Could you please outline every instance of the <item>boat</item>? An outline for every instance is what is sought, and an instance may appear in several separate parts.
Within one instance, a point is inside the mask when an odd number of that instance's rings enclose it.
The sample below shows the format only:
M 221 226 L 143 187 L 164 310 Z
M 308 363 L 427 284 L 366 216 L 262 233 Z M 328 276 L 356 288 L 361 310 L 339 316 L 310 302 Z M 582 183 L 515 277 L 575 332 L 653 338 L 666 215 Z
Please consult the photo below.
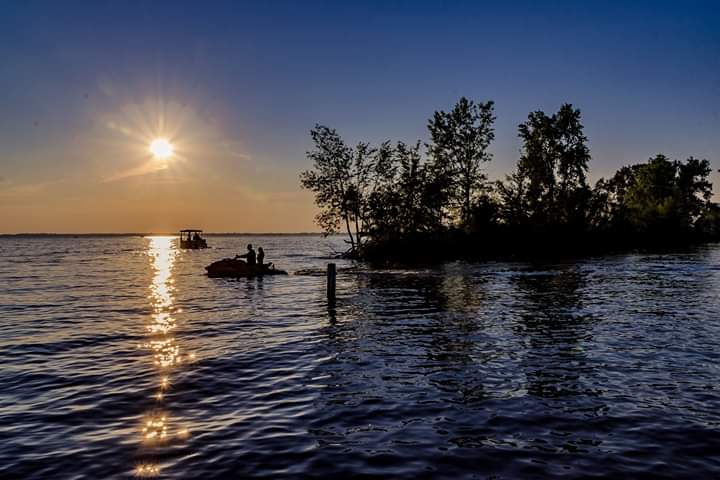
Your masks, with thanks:
M 209 248 L 205 239 L 200 236 L 204 231 L 197 229 L 182 229 L 179 234 L 179 244 L 181 249 L 200 249 Z
M 224 277 L 229 278 L 252 277 L 270 275 L 288 275 L 287 271 L 277 269 L 271 264 L 257 264 L 251 265 L 242 260 L 229 258 L 214 262 L 206 267 L 208 277 L 215 278 L 219 278 Z

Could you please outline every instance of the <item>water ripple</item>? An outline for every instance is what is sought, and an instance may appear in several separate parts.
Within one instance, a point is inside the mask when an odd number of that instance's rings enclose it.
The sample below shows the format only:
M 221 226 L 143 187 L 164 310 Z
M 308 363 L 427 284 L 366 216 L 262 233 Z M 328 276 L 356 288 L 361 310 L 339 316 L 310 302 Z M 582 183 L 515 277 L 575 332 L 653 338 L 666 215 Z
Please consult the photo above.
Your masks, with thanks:
M 376 270 L 339 261 L 338 303 L 328 309 L 323 276 L 329 240 L 311 237 L 211 237 L 212 250 L 178 252 L 172 238 L 0 238 L 0 293 L 0 478 L 160 477 L 165 478 L 321 478 L 351 476 L 367 478 L 708 478 L 720 476 L 720 392 L 716 382 L 720 375 L 720 249 L 712 246 L 677 254 L 638 254 L 543 264 L 490 262 L 483 264 L 449 263 L 431 268 Z M 264 246 L 270 260 L 298 275 L 260 279 L 223 280 L 205 278 L 203 267 L 215 259 L 235 255 L 248 241 Z

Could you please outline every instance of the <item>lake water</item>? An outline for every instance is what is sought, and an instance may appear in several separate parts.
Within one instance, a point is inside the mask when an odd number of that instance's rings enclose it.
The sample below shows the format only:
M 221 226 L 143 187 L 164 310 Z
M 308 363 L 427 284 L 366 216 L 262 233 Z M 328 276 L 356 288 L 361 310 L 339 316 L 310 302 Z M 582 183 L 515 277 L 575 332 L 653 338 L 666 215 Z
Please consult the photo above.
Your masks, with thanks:
M 719 478 L 720 469 L 720 246 L 707 246 L 685 253 L 620 255 L 549 264 L 505 263 L 448 263 L 434 268 L 370 270 L 339 262 L 337 308 L 327 308 L 323 271 L 328 253 L 342 247 L 342 240 L 303 236 L 277 237 L 209 237 L 210 250 L 178 251 L 173 237 L 0 238 L 0 478 L 108 478 L 112 477 L 209 478 L 546 478 L 551 476 L 633 478 Z M 237 280 L 207 279 L 203 266 L 242 251 L 248 241 L 265 247 L 268 260 L 298 275 Z

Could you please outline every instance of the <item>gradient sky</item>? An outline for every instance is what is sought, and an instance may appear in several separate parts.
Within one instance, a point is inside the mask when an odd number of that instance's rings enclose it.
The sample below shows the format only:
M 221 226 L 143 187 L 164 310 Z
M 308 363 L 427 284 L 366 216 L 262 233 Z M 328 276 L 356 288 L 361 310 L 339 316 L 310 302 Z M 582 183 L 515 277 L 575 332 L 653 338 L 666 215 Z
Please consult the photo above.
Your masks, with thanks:
M 423 2 L 419 1 L 341 2 L 22 1 L 0 0 L 0 233 L 172 231 L 187 226 L 214 231 L 314 231 L 312 194 L 299 190 L 298 173 L 310 166 L 304 155 L 311 146 L 308 131 L 317 122 L 337 128 L 347 141 L 426 140 L 426 121 L 435 109 L 449 109 L 459 96 L 496 101 L 496 139 L 488 172 L 493 180 L 511 171 L 520 154 L 517 126 L 531 110 L 555 111 L 565 101 L 581 108 L 593 158 L 590 165 L 592 181 L 626 164 L 641 162 L 659 152 L 680 160 L 692 155 L 711 160 L 715 170 L 720 167 L 720 1 L 589 2 Z M 147 143 L 154 136 L 171 136 L 179 155 L 165 165 L 148 157 Z

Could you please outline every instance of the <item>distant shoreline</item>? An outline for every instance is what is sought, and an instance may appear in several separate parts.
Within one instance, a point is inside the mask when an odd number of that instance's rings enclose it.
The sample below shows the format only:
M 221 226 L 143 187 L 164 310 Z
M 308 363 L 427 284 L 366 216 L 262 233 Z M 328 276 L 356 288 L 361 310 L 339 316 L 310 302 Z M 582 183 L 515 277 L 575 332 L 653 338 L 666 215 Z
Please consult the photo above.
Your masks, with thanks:
M 147 233 L 131 233 L 126 233 L 30 233 L 0 234 L 0 238 L 10 238 L 51 237 L 137 237 L 160 236 L 177 236 L 178 232 L 168 233 L 159 232 Z M 271 232 L 213 232 L 215 233 L 204 232 L 203 236 L 232 236 L 236 237 L 241 236 L 322 236 L 325 234 L 318 232 L 275 233 Z

